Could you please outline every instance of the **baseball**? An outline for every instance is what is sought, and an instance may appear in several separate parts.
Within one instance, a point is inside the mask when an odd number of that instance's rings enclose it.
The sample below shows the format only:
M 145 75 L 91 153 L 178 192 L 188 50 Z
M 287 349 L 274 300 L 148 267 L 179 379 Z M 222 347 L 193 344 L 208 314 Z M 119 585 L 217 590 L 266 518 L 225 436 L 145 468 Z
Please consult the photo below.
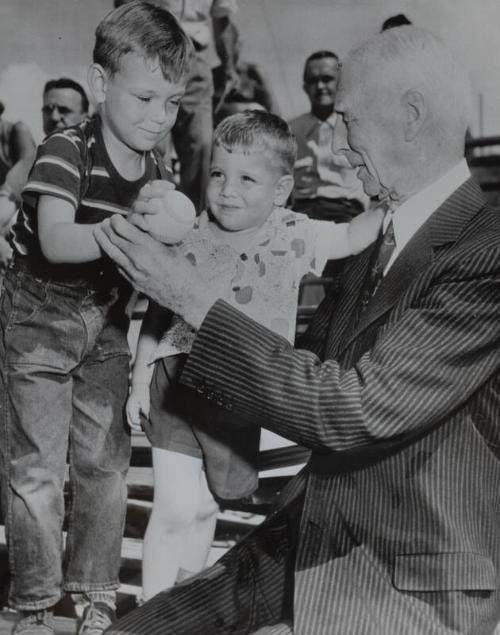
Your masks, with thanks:
M 143 218 L 145 222 L 148 233 L 155 238 L 160 241 L 167 244 L 174 244 L 181 241 L 189 232 L 192 228 L 195 220 L 196 214 L 194 206 L 190 199 L 179 191 L 173 190 L 164 192 L 160 198 L 151 198 L 148 203 L 151 208 L 157 213 L 148 214 L 144 214 Z

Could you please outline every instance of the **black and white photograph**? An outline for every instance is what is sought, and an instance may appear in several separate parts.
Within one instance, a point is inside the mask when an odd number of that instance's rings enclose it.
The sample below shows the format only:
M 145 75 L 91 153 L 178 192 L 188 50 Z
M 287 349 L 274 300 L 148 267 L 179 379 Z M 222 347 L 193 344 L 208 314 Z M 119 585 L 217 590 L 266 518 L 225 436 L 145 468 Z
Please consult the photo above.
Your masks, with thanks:
M 499 0 L 0 0 L 0 635 L 500 635 L 500 6 Z

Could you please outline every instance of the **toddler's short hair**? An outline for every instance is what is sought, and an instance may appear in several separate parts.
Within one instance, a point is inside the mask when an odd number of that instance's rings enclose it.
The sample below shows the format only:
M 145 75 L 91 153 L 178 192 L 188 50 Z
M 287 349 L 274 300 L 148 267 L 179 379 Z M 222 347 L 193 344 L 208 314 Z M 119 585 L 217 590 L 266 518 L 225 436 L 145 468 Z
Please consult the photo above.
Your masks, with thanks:
M 280 117 L 270 112 L 258 110 L 249 110 L 226 117 L 220 122 L 213 133 L 213 144 L 221 146 L 229 152 L 236 147 L 242 148 L 243 150 L 258 146 L 264 151 L 270 154 L 283 174 L 293 174 L 293 171 L 297 153 L 297 142 L 287 123 Z
M 106 15 L 97 27 L 95 34 L 96 37 L 92 60 L 113 74 L 119 71 L 121 58 L 128 53 L 133 52 L 148 60 L 158 59 L 164 78 L 172 82 L 178 82 L 188 73 L 193 46 L 190 40 L 173 15 L 168 11 L 152 4 L 145 0 L 134 0 L 118 7 Z

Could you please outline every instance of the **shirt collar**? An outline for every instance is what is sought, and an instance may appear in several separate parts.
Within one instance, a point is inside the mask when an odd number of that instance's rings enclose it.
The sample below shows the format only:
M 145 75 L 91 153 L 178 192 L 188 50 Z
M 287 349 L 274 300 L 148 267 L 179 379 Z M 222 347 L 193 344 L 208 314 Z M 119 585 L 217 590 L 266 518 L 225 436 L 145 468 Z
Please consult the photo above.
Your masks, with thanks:
M 450 170 L 427 187 L 409 198 L 398 207 L 389 211 L 384 220 L 384 231 L 391 218 L 393 222 L 396 246 L 398 253 L 403 248 L 434 211 L 438 209 L 451 194 L 471 176 L 465 159 L 463 159 Z
M 326 120 L 322 120 L 316 117 L 313 113 L 309 113 L 310 119 L 310 126 L 309 126 L 306 134 L 308 136 L 314 133 L 314 132 L 320 125 L 324 123 L 328 123 L 333 130 L 337 119 L 337 113 L 334 111 Z

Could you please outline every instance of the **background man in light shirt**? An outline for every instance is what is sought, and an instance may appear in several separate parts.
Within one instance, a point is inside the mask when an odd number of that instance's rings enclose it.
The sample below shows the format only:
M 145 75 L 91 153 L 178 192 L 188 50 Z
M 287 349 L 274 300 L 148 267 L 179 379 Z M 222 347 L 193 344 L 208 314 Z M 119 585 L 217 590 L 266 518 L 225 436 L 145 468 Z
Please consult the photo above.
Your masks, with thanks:
M 295 186 L 293 194 L 293 208 L 317 219 L 345 222 L 361 211 L 367 206 L 368 200 L 356 173 L 344 157 L 334 154 L 332 144 L 337 116 L 334 111 L 338 75 L 339 71 L 337 54 L 327 50 L 321 50 L 310 55 L 305 62 L 303 78 L 303 87 L 310 101 L 311 109 L 290 121 L 290 126 L 298 141 L 298 153 L 295 168 Z
M 500 214 L 489 207 L 463 162 L 463 139 L 469 120 L 470 91 L 460 66 L 437 37 L 412 25 L 387 30 L 352 50 L 343 62 L 336 102 L 337 118 L 335 146 L 357 170 L 366 194 L 390 203 L 384 235 L 345 267 L 340 292 L 326 296 L 310 325 L 302 351 L 232 309 L 197 279 L 195 269 L 184 265 L 173 250 L 156 243 L 119 217 L 97 236 L 100 244 L 135 286 L 181 315 L 199 331 L 180 381 L 208 399 L 313 450 L 306 468 L 289 482 L 274 513 L 211 568 L 173 590 L 163 592 L 118 622 L 109 633 L 158 635 L 164 633 L 217 634 L 234 632 L 306 635 L 388 635 L 492 635 L 500 618 L 500 329 Z

